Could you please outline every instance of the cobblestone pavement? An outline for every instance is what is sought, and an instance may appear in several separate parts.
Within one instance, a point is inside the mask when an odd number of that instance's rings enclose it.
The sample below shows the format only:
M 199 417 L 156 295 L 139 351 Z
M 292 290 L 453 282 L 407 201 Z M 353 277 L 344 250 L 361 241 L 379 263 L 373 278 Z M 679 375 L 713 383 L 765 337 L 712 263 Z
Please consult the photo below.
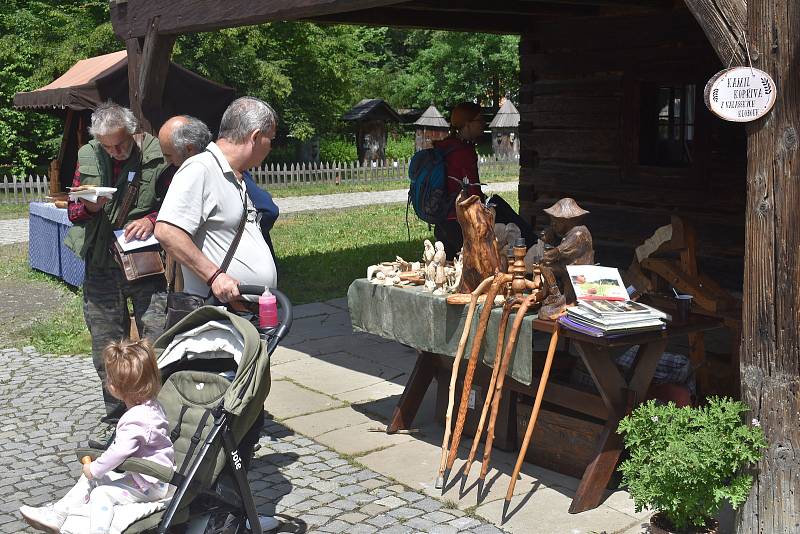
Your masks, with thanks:
M 369 205 L 407 202 L 408 189 L 384 191 L 349 193 L 278 198 L 274 200 L 283 214 L 317 210 L 322 209 L 337 209 Z M 8 244 L 24 242 L 28 242 L 28 218 L 22 219 L 0 220 L 0 246 Z M 512 191 L 518 189 L 518 182 L 497 182 L 483 187 L 485 192 L 490 193 Z
M 250 479 L 260 514 L 276 515 L 287 522 L 281 531 L 294 532 L 316 532 L 362 534 L 377 532 L 399 534 L 414 532 L 488 534 L 504 532 L 493 525 L 475 519 L 432 498 L 414 491 L 356 463 L 309 439 L 296 434 L 279 423 L 268 421 L 250 471 Z M 40 505 L 63 495 L 79 475 L 80 467 L 73 452 L 77 444 L 87 439 L 102 412 L 99 383 L 90 359 L 82 356 L 39 355 L 32 347 L 0 350 L 0 457 L 0 533 L 32 532 L 19 517 L 18 509 L 21 504 Z

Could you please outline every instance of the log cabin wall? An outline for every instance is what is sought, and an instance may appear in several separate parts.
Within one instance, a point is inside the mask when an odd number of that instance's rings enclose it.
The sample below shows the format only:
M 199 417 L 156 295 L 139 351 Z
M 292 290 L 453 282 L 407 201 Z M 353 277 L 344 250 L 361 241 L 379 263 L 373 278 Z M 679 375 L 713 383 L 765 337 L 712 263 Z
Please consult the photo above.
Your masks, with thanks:
M 630 264 L 634 248 L 670 219 L 670 214 L 682 214 L 696 225 L 700 268 L 729 288 L 740 291 L 742 286 L 746 157 L 746 134 L 743 126 L 725 122 L 711 115 L 703 103 L 704 83 L 722 67 L 701 29 L 686 9 L 677 9 L 634 16 L 578 18 L 538 22 L 521 38 L 520 152 L 521 168 L 519 197 L 522 216 L 541 227 L 547 222 L 542 210 L 561 197 L 570 196 L 591 212 L 586 221 L 594 236 L 597 262 L 623 268 Z M 681 134 L 670 144 L 659 141 L 658 112 L 670 123 L 661 127 L 661 134 Z M 672 90 L 673 107 L 662 107 L 664 95 Z

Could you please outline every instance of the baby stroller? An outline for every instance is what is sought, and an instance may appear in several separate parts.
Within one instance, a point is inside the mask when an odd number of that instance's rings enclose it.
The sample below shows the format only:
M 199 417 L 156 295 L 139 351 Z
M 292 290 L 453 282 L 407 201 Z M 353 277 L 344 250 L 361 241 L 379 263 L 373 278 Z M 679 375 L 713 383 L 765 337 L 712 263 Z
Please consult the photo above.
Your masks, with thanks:
M 177 490 L 164 507 L 134 514 L 119 531 L 124 534 L 143 532 L 168 533 L 171 526 L 182 525 L 181 532 L 202 533 L 263 534 L 247 477 L 247 469 L 255 451 L 263 421 L 263 407 L 270 388 L 270 356 L 292 327 L 292 306 L 285 294 L 271 289 L 280 306 L 280 321 L 275 328 L 259 329 L 248 319 L 215 306 L 205 306 L 192 312 L 162 335 L 155 343 L 164 383 L 158 398 L 166 413 L 175 450 L 176 471 L 141 459 L 127 459 L 118 469 L 150 475 L 174 485 Z M 257 286 L 240 286 L 241 295 L 260 295 L 265 288 Z M 77 450 L 78 457 L 100 455 L 101 450 L 89 448 Z

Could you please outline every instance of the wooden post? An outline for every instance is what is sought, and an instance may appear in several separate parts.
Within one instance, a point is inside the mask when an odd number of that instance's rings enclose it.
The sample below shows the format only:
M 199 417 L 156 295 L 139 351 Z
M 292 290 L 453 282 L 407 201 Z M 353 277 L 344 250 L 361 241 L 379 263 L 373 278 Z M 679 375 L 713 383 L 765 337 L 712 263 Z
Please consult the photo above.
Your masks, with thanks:
M 741 356 L 742 399 L 752 408 L 752 417 L 759 421 L 766 434 L 769 446 L 753 475 L 755 482 L 748 500 L 738 513 L 738 533 L 797 532 L 800 521 L 800 389 L 800 328 L 797 321 L 800 310 L 800 210 L 800 153 L 798 149 L 800 130 L 800 86 L 796 66 L 800 58 L 800 3 L 795 0 L 747 0 L 747 24 L 750 54 L 754 65 L 771 75 L 777 86 L 777 101 L 772 111 L 764 118 L 748 125 L 748 151 L 744 293 Z
M 163 119 L 161 115 L 162 109 L 163 93 L 169 66 L 172 50 L 176 37 L 175 35 L 163 35 L 158 33 L 159 17 L 155 17 L 149 23 L 145 39 L 132 38 L 127 40 L 129 91 L 130 108 L 139 122 L 141 131 L 152 133 L 159 127 Z

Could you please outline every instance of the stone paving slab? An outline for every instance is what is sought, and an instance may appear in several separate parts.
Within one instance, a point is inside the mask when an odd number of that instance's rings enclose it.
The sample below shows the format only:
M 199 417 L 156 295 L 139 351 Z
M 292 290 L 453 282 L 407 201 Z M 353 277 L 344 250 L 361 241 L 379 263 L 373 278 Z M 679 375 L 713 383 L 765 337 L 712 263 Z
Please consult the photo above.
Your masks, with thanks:
M 316 393 L 286 380 L 273 380 L 271 386 L 270 393 L 265 404 L 265 409 L 277 420 L 295 417 L 302 415 L 341 407 L 343 403 L 326 395 Z
M 430 515 L 441 509 L 441 504 L 302 435 L 273 420 L 268 420 L 260 441 L 260 448 L 250 466 L 249 477 L 259 513 L 275 515 L 284 522 L 280 532 L 336 532 L 357 533 L 386 532 L 453 532 L 452 527 L 467 534 L 501 532 L 485 521 L 468 518 L 454 527 L 453 523 L 465 517 L 462 512 L 455 510 L 438 518 Z M 41 505 L 61 497 L 79 476 L 80 466 L 74 455 L 75 446 L 87 439 L 102 413 L 99 383 L 89 358 L 75 356 L 43 357 L 30 347 L 25 352 L 11 348 L 0 351 L 0 417 L 3 422 L 0 461 L 4 468 L 0 475 L 0 533 L 34 532 L 21 519 L 17 510 L 22 504 Z
M 310 389 L 333 396 L 334 395 L 358 389 L 389 380 L 394 381 L 404 376 L 402 371 L 373 363 L 344 352 L 336 352 L 304 360 L 298 360 L 277 366 L 272 369 L 272 375 L 274 379 L 287 378 L 302 378 L 302 384 Z

